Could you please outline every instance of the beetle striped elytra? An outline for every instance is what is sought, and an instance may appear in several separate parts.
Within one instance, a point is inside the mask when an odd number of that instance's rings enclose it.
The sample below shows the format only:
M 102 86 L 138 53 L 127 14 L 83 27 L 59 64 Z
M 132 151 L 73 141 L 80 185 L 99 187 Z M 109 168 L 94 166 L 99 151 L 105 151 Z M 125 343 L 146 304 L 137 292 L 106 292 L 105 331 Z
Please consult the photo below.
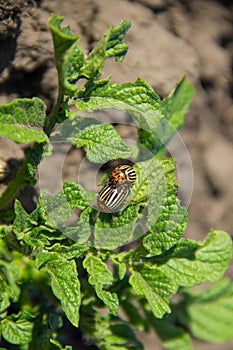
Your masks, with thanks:
M 7 161 L 0 157 L 0 181 L 2 181 L 6 178 L 9 173 L 9 167 L 7 163 Z
M 107 184 L 101 189 L 101 190 L 98 195 L 97 199 L 98 207 L 103 211 L 109 213 L 117 211 L 120 208 L 130 192 L 130 187 L 126 184 L 118 185 L 114 187 Z
M 122 205 L 129 194 L 130 190 L 134 183 L 136 179 L 136 174 L 134 170 L 131 166 L 127 165 L 121 165 L 113 170 L 109 177 L 107 182 L 103 188 L 100 191 L 97 198 L 97 203 L 99 208 L 103 211 L 109 213 L 119 210 Z

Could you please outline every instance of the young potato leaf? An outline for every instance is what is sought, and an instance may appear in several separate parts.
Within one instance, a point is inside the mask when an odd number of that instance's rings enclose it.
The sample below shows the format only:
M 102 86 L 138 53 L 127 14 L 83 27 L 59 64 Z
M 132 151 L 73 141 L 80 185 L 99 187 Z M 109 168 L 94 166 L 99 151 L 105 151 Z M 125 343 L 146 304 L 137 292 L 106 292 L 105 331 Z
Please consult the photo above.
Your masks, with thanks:
M 3 302 L 2 307 L 5 307 L 8 302 L 8 298 L 12 300 L 15 304 L 17 302 L 20 295 L 20 289 L 18 284 L 18 280 L 20 272 L 20 261 L 22 257 L 21 254 L 15 256 L 15 259 L 13 255 L 9 253 L 9 254 L 5 255 L 4 249 L 4 245 L 1 246 L 2 241 L 0 239 L 0 267 L 1 275 L 0 275 L 3 279 L 1 283 L 1 288 L 6 288 L 7 289 L 3 289 L 3 294 L 0 294 L 0 300 L 2 302 Z
M 188 113 L 190 106 L 192 100 L 195 94 L 195 89 L 193 85 L 187 81 L 185 75 L 176 85 L 169 95 L 169 96 L 163 99 L 162 104 L 164 107 L 165 113 L 165 117 L 176 130 L 179 130 L 183 126 L 184 120 L 184 116 Z M 166 133 L 167 140 L 173 135 L 168 133 L 168 129 L 164 132 Z
M 127 254 L 128 253 L 123 252 L 119 252 L 116 254 L 111 254 L 110 258 L 114 265 L 117 267 L 118 271 L 118 275 L 120 280 L 122 280 L 125 276 L 127 271 L 126 266 L 126 262 L 125 264 L 124 259 Z
M 24 144 L 28 143 L 33 141 L 39 143 L 47 143 L 48 139 L 47 135 L 39 128 L 43 127 L 46 115 L 46 106 L 40 99 L 36 98 L 29 99 L 25 98 L 26 99 L 14 99 L 11 103 L 4 105 L 0 105 L 0 136 L 8 138 L 16 142 Z
M 67 94 L 67 95 L 72 94 L 77 90 L 76 82 L 78 78 L 80 69 L 83 65 L 84 61 L 84 55 L 82 50 L 79 44 L 79 37 L 73 35 L 69 27 L 63 27 L 62 29 L 60 25 L 64 18 L 65 17 L 59 17 L 55 14 L 51 14 L 49 21 L 49 27 L 52 34 L 58 75 L 60 95 Z
M 108 79 L 92 82 L 88 82 L 83 89 L 78 91 L 75 96 L 75 97 L 70 103 L 74 103 L 78 110 L 93 111 L 103 109 L 127 110 L 131 112 L 136 124 L 143 128 L 150 131 L 156 130 L 159 121 L 163 116 L 163 110 L 162 110 L 160 97 L 156 94 L 150 85 L 143 79 L 139 78 L 135 83 L 115 84 L 110 83 Z
M 175 195 L 170 195 L 172 196 L 167 197 L 164 203 L 160 214 L 157 219 L 156 223 L 149 228 L 149 233 L 143 240 L 143 245 L 148 251 L 148 256 L 158 255 L 159 254 L 175 245 L 180 238 L 184 232 L 187 226 L 188 217 L 186 208 L 180 206 L 178 199 Z
M 96 196 L 95 194 L 86 190 L 78 183 L 72 181 L 68 181 L 64 183 L 63 188 L 64 193 L 72 209 L 78 208 L 81 210 L 83 210 L 89 206 L 94 200 Z
M 164 118 L 162 118 L 153 133 L 146 129 L 139 128 L 139 139 L 141 144 L 142 144 L 154 154 L 160 155 L 164 154 L 166 150 L 165 146 L 175 133 L 183 126 L 185 114 L 189 111 L 190 105 L 194 95 L 195 95 L 195 89 L 192 84 L 191 85 L 184 76 L 177 84 L 168 97 L 164 98 L 161 102 L 161 107 L 164 112 Z
M 90 121 L 90 124 L 83 129 L 76 129 L 76 134 L 68 139 L 72 144 L 78 148 L 83 146 L 87 154 L 87 158 L 92 162 L 97 163 L 105 162 L 116 159 L 121 158 L 127 158 L 131 157 L 133 153 L 133 149 L 127 146 L 119 134 L 113 126 L 109 124 L 97 124 Z
M 45 156 L 49 156 L 52 155 L 52 146 L 50 143 L 42 145 L 35 144 L 32 148 L 28 148 L 25 153 L 26 155 L 26 164 L 28 173 L 27 178 L 27 184 L 31 186 L 35 186 L 35 176 L 39 165 L 42 161 Z
M 143 201 L 146 206 L 141 215 L 141 219 L 144 219 L 146 227 L 148 231 L 146 236 L 143 239 L 142 243 L 148 252 L 147 257 L 160 254 L 174 245 L 179 240 L 185 229 L 187 224 L 187 213 L 185 208 L 181 207 L 176 197 L 177 181 L 175 175 L 175 163 L 173 159 L 154 157 L 149 160 L 136 163 L 134 167 L 137 174 L 137 178 L 132 190 L 135 194 L 132 199 Z
M 77 271 L 76 264 L 74 260 L 67 260 L 63 257 L 56 253 L 52 253 L 50 254 L 46 254 L 46 259 L 44 259 L 43 264 L 41 270 L 48 273 L 51 279 L 51 287 L 53 292 L 56 297 L 60 300 L 62 308 L 70 322 L 77 327 L 79 323 L 79 309 L 81 302 L 80 282 L 79 281 Z
M 33 99 L 25 98 L 19 98 L 14 100 L 8 104 L 4 104 L 0 105 L 0 116 L 4 115 L 7 117 L 5 118 L 6 124 L 14 122 L 18 124 L 36 127 L 43 127 L 46 114 L 46 106 L 43 101 L 38 98 L 31 98 Z
M 0 116 L 0 135 L 1 137 L 5 137 L 11 140 L 19 143 L 26 144 L 32 142 L 43 143 L 48 142 L 48 139 L 46 134 L 41 130 L 34 128 L 29 127 L 31 126 L 20 125 L 14 120 L 5 119 L 3 122 L 4 115 L 2 118 Z
M 1 330 L 3 338 L 7 341 L 12 344 L 21 345 L 29 343 L 32 337 L 32 333 L 34 324 L 34 317 L 30 313 L 25 310 L 21 311 L 16 315 L 17 314 L 11 314 L 10 316 L 6 316 L 1 322 Z
M 25 210 L 20 202 L 16 199 L 14 207 L 15 213 L 15 219 L 13 223 L 13 231 L 16 236 L 18 240 L 22 240 L 27 244 L 35 247 L 44 246 L 46 243 L 50 245 L 49 240 L 51 237 L 51 231 L 55 236 L 58 240 L 58 232 L 54 233 L 54 228 L 48 227 L 46 226 L 46 222 L 48 218 L 40 199 L 39 199 L 37 208 L 29 214 Z M 43 235 L 45 237 L 46 234 L 46 239 L 43 239 Z M 44 233 L 40 233 L 41 230 Z M 23 242 L 19 243 L 23 244 Z
M 146 161 L 138 162 L 134 165 L 134 167 L 136 174 L 136 180 L 133 186 L 132 190 L 133 196 L 133 200 L 137 202 L 146 202 L 148 206 L 148 204 L 156 197 L 157 201 L 156 205 L 162 204 L 164 199 L 165 192 L 166 186 L 165 175 L 163 169 L 163 160 L 157 159 L 156 157 L 152 157 L 152 158 Z M 155 215 L 156 211 L 153 212 L 153 218 Z
M 62 228 L 62 232 L 71 239 L 81 244 L 87 243 L 88 240 L 92 233 L 94 226 L 93 220 L 94 214 L 94 210 L 90 207 L 96 198 L 96 194 L 89 192 L 83 188 L 80 184 L 70 181 L 69 181 L 64 184 L 63 189 L 65 195 L 70 206 L 72 210 L 78 208 L 82 211 L 79 216 L 74 216 L 73 220 L 69 222 Z
M 87 158 L 92 162 L 97 163 L 106 162 L 110 160 L 121 158 L 130 158 L 136 150 L 132 147 L 128 147 L 114 127 L 110 124 L 102 124 L 94 119 L 92 118 L 84 118 L 74 114 L 73 112 L 68 114 L 69 119 L 63 122 L 60 132 L 51 140 L 60 141 L 68 141 L 77 148 L 84 147 L 87 154 Z
M 109 215 L 104 213 L 100 213 L 95 225 L 95 231 L 94 233 L 95 241 L 94 243 L 96 247 L 104 249 L 114 249 L 118 248 L 129 241 L 133 238 L 136 227 L 136 222 L 140 215 L 139 211 L 140 209 L 140 204 L 131 204 L 123 210 L 122 214 L 118 216 L 117 213 L 111 221 Z
M 56 243 L 53 245 L 49 247 L 46 247 L 48 254 L 55 253 L 56 253 L 64 258 L 68 260 L 75 258 L 79 258 L 81 256 L 85 254 L 88 249 L 88 247 L 83 245 L 81 245 L 77 242 L 69 245 L 64 245 L 60 243 Z M 39 253 L 36 258 L 36 262 L 39 255 Z M 39 265 L 37 264 L 36 264 L 37 266 Z
M 49 194 L 45 193 L 42 193 L 40 197 L 40 204 L 46 214 L 46 223 L 52 227 L 54 228 L 58 228 L 62 229 L 69 218 L 72 215 L 73 211 L 70 205 L 64 192 L 62 191 L 54 195 Z
M 75 135 L 75 139 L 72 139 L 72 143 L 77 147 L 84 147 L 87 153 L 87 158 L 92 162 L 97 163 L 106 162 L 110 160 L 114 160 L 120 158 L 129 158 L 132 154 L 131 148 L 126 145 L 121 137 L 112 125 L 108 124 L 100 124 L 98 125 L 91 125 Z
M 80 71 L 80 77 L 84 77 L 91 80 L 97 78 L 101 75 L 105 60 L 110 57 L 114 57 L 118 61 L 122 61 L 127 53 L 128 46 L 123 40 L 126 33 L 130 27 L 130 22 L 123 20 L 117 27 L 113 28 L 110 25 L 104 36 L 89 55 Z
M 77 219 L 73 221 L 62 227 L 62 232 L 68 237 L 74 241 L 79 243 L 80 244 L 85 244 L 89 245 L 88 239 L 89 239 L 92 233 L 94 227 L 93 218 L 94 214 L 94 210 L 92 208 L 88 207 L 87 208 L 83 210 Z
M 211 282 L 215 282 L 222 277 L 229 265 L 232 257 L 232 242 L 230 237 L 225 231 L 211 231 L 204 242 L 204 243 L 193 242 L 190 240 L 181 240 L 174 249 L 174 251 L 168 257 L 166 262 L 159 266 L 159 270 L 166 274 L 168 276 L 173 276 L 172 278 L 175 283 L 180 286 L 193 286 L 207 281 Z M 196 245 L 195 249 L 192 248 Z
M 108 269 L 105 263 L 99 258 L 91 255 L 87 255 L 87 256 L 83 262 L 83 266 L 87 271 L 89 275 L 89 283 L 94 286 L 97 295 L 103 302 L 111 311 L 116 316 L 118 312 L 119 304 L 118 298 L 116 293 L 112 293 L 103 289 L 105 285 L 106 286 L 110 286 L 113 282 L 113 277 L 111 273 Z
M 13 225 L 13 230 L 16 235 L 18 239 L 22 239 L 22 238 L 24 235 L 24 233 L 31 229 L 33 226 L 33 222 L 31 222 L 30 216 L 25 210 L 22 205 L 20 201 L 16 200 L 14 205 L 15 215 L 15 219 Z
M 202 291 L 198 293 L 185 291 L 185 299 L 176 307 L 174 311 L 178 318 L 179 322 L 187 328 L 195 337 L 209 342 L 218 343 L 223 343 L 232 339 L 233 337 L 233 284 L 231 280 L 227 279 L 223 279 L 206 291 Z
M 0 278 L 0 296 L 1 294 L 0 301 L 0 314 L 2 313 L 9 307 L 10 303 L 10 289 L 6 282 L 5 281 L 2 277 L 1 275 Z
M 162 318 L 165 313 L 169 313 L 171 311 L 169 305 L 169 297 L 176 293 L 177 287 L 175 283 L 163 273 L 155 266 L 147 264 L 139 264 L 130 269 L 131 275 L 129 281 L 137 295 L 141 295 L 145 297 L 148 302 L 151 309 L 155 317 Z

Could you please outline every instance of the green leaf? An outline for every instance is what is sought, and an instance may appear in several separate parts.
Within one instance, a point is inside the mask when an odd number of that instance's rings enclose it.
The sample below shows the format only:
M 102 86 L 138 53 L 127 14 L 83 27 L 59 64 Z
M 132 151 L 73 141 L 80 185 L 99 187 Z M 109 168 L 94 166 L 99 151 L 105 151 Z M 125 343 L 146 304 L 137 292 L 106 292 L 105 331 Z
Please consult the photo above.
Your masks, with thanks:
M 100 284 L 97 284 L 95 287 L 96 293 L 99 299 L 101 299 L 105 305 L 109 308 L 113 315 L 117 315 L 118 314 L 119 304 L 118 298 L 116 293 L 112 293 L 108 291 L 104 290 Z
M 42 193 L 40 197 L 40 205 L 46 213 L 47 218 L 46 223 L 53 227 L 61 229 L 64 227 L 65 223 L 69 218 L 72 215 L 73 211 L 68 201 L 66 196 L 63 191 L 62 191 L 54 195 L 49 194 L 45 193 Z
M 126 265 L 124 261 L 121 261 L 124 259 L 125 253 L 126 252 L 120 252 L 122 253 L 118 253 L 115 255 L 111 254 L 111 259 L 113 263 L 117 266 L 118 270 L 119 279 L 121 280 L 125 277 L 126 273 Z
M 130 205 L 124 209 L 120 215 L 116 214 L 114 215 L 112 221 L 109 214 L 101 213 L 96 221 L 95 227 L 94 238 L 95 238 L 94 245 L 99 248 L 106 249 L 115 249 L 125 244 L 134 238 L 134 234 L 137 238 L 136 222 L 140 215 L 139 211 L 140 209 L 140 204 L 135 203 Z
M 164 203 L 167 197 L 176 192 L 177 187 L 177 183 L 175 175 L 175 161 L 171 158 L 164 158 L 152 157 L 150 160 L 139 162 L 134 165 L 135 170 L 137 175 L 136 181 L 132 189 L 134 201 L 145 201 L 147 198 L 148 214 L 148 221 L 147 226 L 149 227 L 153 225 L 156 221 L 155 220 L 161 212 Z
M 130 269 L 132 274 L 130 277 L 129 281 L 133 288 L 136 294 L 144 296 L 147 300 L 150 306 L 151 310 L 156 317 L 161 318 L 166 313 L 168 313 L 172 310 L 170 310 L 168 298 L 176 292 L 177 288 L 170 278 L 169 278 L 163 273 L 155 266 L 147 264 L 139 264 Z
M 27 149 L 25 153 L 26 153 L 26 159 L 27 163 L 26 164 L 29 175 L 28 177 L 27 175 L 27 184 L 31 186 L 34 186 L 35 184 L 35 177 L 37 170 L 38 166 L 42 160 L 44 156 L 46 156 L 50 155 L 49 151 L 48 151 L 50 147 L 53 147 L 49 144 L 46 144 L 42 149 L 41 145 L 35 145 L 31 148 Z M 33 182 L 34 180 L 34 184 Z
M 137 163 L 133 166 L 137 174 L 137 178 L 132 190 L 134 193 L 133 200 L 143 202 L 145 207 L 141 214 L 141 220 L 143 219 L 148 231 L 147 235 L 142 239 L 143 246 L 148 252 L 146 256 L 158 255 L 173 246 L 179 239 L 185 230 L 187 223 L 187 213 L 185 208 L 181 207 L 175 195 L 177 188 L 177 181 L 175 175 L 175 163 L 173 159 L 159 158 L 154 157 L 149 160 Z
M 25 98 L 26 99 L 14 99 L 11 103 L 4 105 L 0 105 L 0 136 L 5 137 L 17 142 L 22 143 L 28 143 L 33 141 L 39 143 L 43 143 L 48 142 L 48 137 L 39 127 L 43 128 L 46 115 L 46 106 L 40 99 L 36 98 L 29 99 Z
M 44 127 L 44 122 L 46 115 L 46 106 L 43 101 L 38 98 L 31 98 L 33 99 L 25 98 L 19 98 L 14 100 L 8 104 L 4 104 L 0 105 L 0 116 L 6 115 L 6 124 L 12 121 L 16 121 L 18 124 L 27 125 L 38 127 Z
M 140 78 L 134 83 L 130 83 L 118 84 L 110 83 L 108 79 L 86 83 L 83 89 L 77 92 L 74 101 L 79 110 L 84 110 L 91 111 L 99 109 L 114 108 L 121 110 L 127 109 L 127 107 L 133 111 L 136 111 L 144 113 L 153 110 L 154 112 L 158 112 L 157 118 L 154 125 L 157 125 L 161 112 L 160 114 L 161 101 L 159 97 L 148 83 L 144 79 Z M 152 120 L 149 124 L 151 124 Z M 148 120 L 149 122 L 149 115 Z
M 80 71 L 80 76 L 89 79 L 96 79 L 102 74 L 102 70 L 106 59 L 110 57 L 114 57 L 118 61 L 122 61 L 127 53 L 128 45 L 122 40 L 126 33 L 130 27 L 130 22 L 123 20 L 117 27 L 113 28 L 110 26 L 108 30 L 104 36 L 93 50 L 89 55 Z
M 1 298 L 2 298 L 1 303 L 1 307 L 4 308 L 8 306 L 8 299 L 10 299 L 14 302 L 17 302 L 20 294 L 20 289 L 18 285 L 17 281 L 19 277 L 20 269 L 20 263 L 22 258 L 21 254 L 17 253 L 13 254 L 9 253 L 9 257 L 2 253 L 4 248 L 0 246 L 0 261 L 1 285 L 1 289 L 3 289 L 3 294 L 0 294 Z M 0 239 L 0 244 L 2 243 Z
M 68 237 L 74 241 L 78 242 L 78 244 L 82 244 L 87 243 L 85 244 L 89 245 L 88 239 L 89 239 L 93 232 L 94 227 L 93 218 L 93 209 L 89 207 L 88 207 L 79 215 L 79 219 L 75 220 L 75 222 L 69 224 L 62 228 L 62 232 Z
M 63 239 L 63 237 L 59 237 L 61 234 L 57 232 L 53 233 L 58 227 L 64 234 L 66 229 L 65 223 L 69 218 L 73 211 L 72 211 L 64 193 L 61 192 L 53 196 L 53 195 L 42 193 L 39 199 L 37 208 L 30 214 L 27 214 L 19 201 L 15 201 L 15 212 L 16 216 L 13 225 L 13 230 L 19 240 L 23 239 L 25 243 L 34 246 L 48 244 L 50 245 L 49 240 L 58 240 Z
M 162 100 L 161 107 L 164 112 L 164 118 L 162 118 L 152 134 L 148 129 L 139 128 L 139 140 L 141 144 L 142 144 L 154 154 L 163 154 L 166 150 L 165 146 L 172 137 L 183 125 L 184 121 L 184 117 L 187 113 L 190 107 L 191 102 L 195 94 L 195 90 L 192 84 L 187 81 L 184 76 L 177 84 L 168 97 Z
M 179 130 L 183 126 L 184 120 L 184 116 L 188 113 L 190 106 L 192 100 L 195 94 L 195 89 L 193 85 L 186 80 L 185 75 L 176 85 L 170 94 L 162 102 L 165 109 L 165 117 L 176 130 Z M 166 130 L 166 134 L 167 140 L 171 138 L 174 135 L 168 133 L 168 130 Z
M 30 219 L 30 215 L 25 211 L 20 201 L 16 200 L 14 206 L 15 215 L 15 219 L 13 225 L 13 230 L 16 235 L 18 239 L 22 239 L 22 238 L 24 235 L 24 233 L 32 228 L 33 224 Z
M 63 215 L 61 212 L 60 218 L 56 219 L 57 213 L 52 211 L 52 217 L 54 216 L 56 220 L 55 222 L 57 226 L 63 233 L 65 235 L 74 241 L 78 242 L 78 244 L 83 244 L 87 242 L 92 233 L 94 226 L 93 218 L 95 214 L 95 210 L 90 207 L 96 196 L 96 194 L 89 192 L 83 188 L 80 184 L 70 181 L 69 181 L 64 184 L 63 189 L 58 198 L 61 206 L 61 210 L 65 209 Z M 78 216 L 71 216 L 75 208 L 79 208 L 83 212 Z M 59 221 L 65 213 L 65 215 L 61 222 Z
M 4 279 L 0 275 L 0 315 L 3 312 L 9 307 L 10 303 L 10 291 L 8 286 Z
M 168 259 L 165 264 L 160 265 L 159 270 L 166 274 L 168 276 L 172 276 L 172 279 L 180 286 L 193 286 L 207 281 L 211 282 L 215 282 L 219 280 L 225 272 L 229 265 L 232 257 L 232 242 L 230 237 L 225 231 L 211 231 L 207 237 L 203 244 L 190 241 L 192 240 L 181 240 L 175 248 L 172 254 L 168 255 Z M 193 249 L 195 245 L 197 247 Z
M 78 258 L 84 254 L 88 249 L 88 247 L 81 245 L 78 243 L 73 243 L 72 245 L 66 246 L 60 243 L 56 243 L 50 247 L 47 248 L 48 252 L 52 253 L 50 252 L 58 253 L 60 257 L 61 256 L 67 259 L 67 260 L 75 258 Z
M 69 27 L 60 28 L 62 27 L 60 25 L 64 18 L 65 17 L 59 17 L 55 14 L 51 14 L 49 21 L 49 27 L 52 34 L 55 54 L 57 71 L 58 71 L 58 77 L 60 93 L 62 96 L 64 93 L 68 94 L 72 94 L 77 88 L 75 83 L 79 75 L 79 71 L 82 66 L 84 62 L 84 55 L 82 50 L 79 44 L 79 37 L 73 35 Z
M 219 343 L 223 343 L 232 339 L 233 337 L 233 284 L 231 280 L 224 279 L 206 291 L 186 293 L 185 300 L 175 308 L 175 312 L 177 315 L 180 322 L 187 328 L 188 328 L 195 337 L 210 342 Z
M 127 146 L 119 134 L 113 126 L 109 124 L 102 124 L 91 118 L 83 118 L 76 115 L 71 114 L 68 116 L 72 116 L 72 119 L 65 121 L 62 126 L 61 134 L 55 136 L 54 140 L 63 140 L 68 141 L 78 148 L 83 147 L 87 153 L 87 157 L 90 161 L 95 163 L 104 162 L 114 159 L 121 158 L 129 158 L 132 154 L 133 148 Z
M 54 222 L 51 222 L 51 218 L 47 216 L 47 214 L 45 210 L 46 208 L 42 199 L 43 194 L 39 199 L 37 208 L 31 213 L 27 214 L 19 201 L 15 201 L 15 212 L 16 216 L 13 225 L 13 231 L 17 238 L 20 242 L 21 245 L 31 246 L 35 250 L 40 247 L 44 247 L 45 245 L 50 246 L 52 241 L 59 241 L 64 240 L 65 237 L 54 227 Z
M 103 289 L 105 285 L 106 286 L 112 285 L 113 281 L 113 277 L 111 273 L 108 269 L 106 265 L 100 258 L 90 255 L 88 255 L 83 262 L 84 268 L 88 271 L 89 277 L 89 283 L 94 286 L 97 295 L 111 311 L 116 316 L 118 312 L 119 303 L 118 298 L 116 293 L 112 293 Z
M 46 272 L 50 275 L 51 281 L 51 287 L 53 292 L 56 297 L 60 300 L 62 308 L 70 322 L 77 327 L 79 322 L 79 309 L 81 301 L 80 283 L 79 283 L 76 265 L 74 260 L 69 261 L 62 257 L 57 253 L 49 254 L 45 252 L 46 256 L 44 263 L 44 267 L 41 268 L 41 270 Z
M 114 160 L 120 158 L 129 158 L 132 153 L 131 148 L 126 145 L 114 127 L 109 124 L 105 124 L 93 125 L 93 124 L 77 133 L 72 140 L 72 144 L 74 144 L 77 148 L 84 147 L 87 153 L 87 158 L 92 162 L 97 163 L 106 162 L 110 160 Z
M 78 91 L 71 103 L 74 103 L 78 110 L 83 110 L 92 111 L 100 109 L 106 109 L 127 110 L 133 113 L 132 115 L 137 125 L 148 130 L 155 130 L 159 121 L 163 116 L 163 112 L 161 106 L 161 101 L 159 97 L 147 82 L 140 77 L 135 83 L 115 84 L 110 83 L 108 79 L 94 82 L 88 82 L 83 89 Z
M 158 207 L 163 203 L 166 192 L 166 184 L 164 172 L 163 167 L 163 160 L 158 159 L 154 157 L 149 160 L 140 162 L 134 164 L 134 168 L 136 173 L 136 180 L 134 184 L 132 189 L 133 195 L 133 200 L 137 202 L 143 202 L 147 203 L 147 204 L 150 209 L 153 198 L 156 197 L 156 207 Z M 153 208 L 153 212 L 152 216 L 155 217 L 155 213 L 156 208 Z M 150 220 L 150 213 L 147 218 Z
M 4 318 L 1 323 L 2 335 L 6 341 L 10 343 L 20 345 L 29 343 L 31 339 L 32 335 L 34 317 L 28 312 L 26 311 L 20 311 L 17 315 L 13 314 Z
M 150 229 L 151 233 L 146 236 L 143 240 L 143 246 L 147 249 L 149 253 L 147 256 L 153 255 L 157 255 L 173 246 L 180 238 L 184 232 L 187 226 L 188 217 L 186 208 L 180 206 L 179 201 L 174 194 L 166 199 L 161 212 L 156 222 Z
M 83 188 L 80 184 L 72 181 L 68 181 L 64 183 L 63 188 L 64 193 L 72 209 L 78 208 L 81 210 L 83 210 L 89 205 L 93 202 L 96 196 L 94 193 L 89 192 Z
M 13 223 L 13 231 L 19 240 L 23 239 L 25 236 L 25 234 L 29 233 L 36 227 L 39 231 L 39 229 L 43 230 L 44 228 L 42 225 L 45 223 L 46 219 L 45 213 L 42 207 L 41 208 L 41 203 L 39 203 L 36 209 L 29 214 L 26 212 L 22 205 L 20 201 L 16 200 L 14 204 L 15 219 Z
M 11 140 L 19 143 L 24 144 L 32 142 L 43 143 L 48 142 L 48 138 L 46 134 L 41 130 L 27 126 L 21 125 L 16 121 L 18 120 L 11 120 L 7 119 L 3 120 L 5 117 L 3 114 L 2 117 L 0 115 L 0 135 L 1 137 L 5 137 Z

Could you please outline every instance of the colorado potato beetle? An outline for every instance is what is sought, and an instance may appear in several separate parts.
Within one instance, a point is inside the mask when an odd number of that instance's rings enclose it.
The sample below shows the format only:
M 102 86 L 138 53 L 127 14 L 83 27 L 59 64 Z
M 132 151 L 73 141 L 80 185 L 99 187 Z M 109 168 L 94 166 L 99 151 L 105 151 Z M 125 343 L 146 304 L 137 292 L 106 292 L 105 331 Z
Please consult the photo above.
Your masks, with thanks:
M 131 166 L 126 165 L 122 165 L 114 169 L 110 175 L 106 184 L 100 191 L 97 198 L 97 202 L 98 206 L 102 211 L 110 213 L 119 210 L 122 205 L 129 194 L 130 190 L 136 179 L 136 174 L 134 170 Z

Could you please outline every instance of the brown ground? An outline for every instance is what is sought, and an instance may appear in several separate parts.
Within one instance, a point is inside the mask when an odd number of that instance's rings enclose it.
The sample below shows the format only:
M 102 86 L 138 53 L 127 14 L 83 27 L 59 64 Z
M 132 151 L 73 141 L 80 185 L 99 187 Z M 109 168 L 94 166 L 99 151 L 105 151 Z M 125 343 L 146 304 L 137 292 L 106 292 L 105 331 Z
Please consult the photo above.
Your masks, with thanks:
M 54 12 L 65 17 L 65 24 L 69 24 L 74 34 L 80 35 L 82 44 L 88 53 L 109 24 L 116 25 L 123 19 L 131 20 L 132 26 L 126 39 L 129 45 L 129 51 L 123 64 L 108 61 L 105 70 L 106 75 L 111 72 L 113 81 L 118 82 L 135 81 L 139 75 L 144 77 L 163 98 L 185 72 L 198 91 L 184 127 L 180 133 L 191 156 L 194 175 L 193 183 L 179 144 L 173 141 L 172 148 L 180 160 L 181 197 L 184 203 L 189 204 L 189 191 L 193 184 L 193 190 L 189 210 L 189 227 L 186 234 L 191 238 L 202 239 L 211 227 L 225 230 L 232 233 L 233 189 L 232 183 L 233 163 L 232 151 L 233 139 L 233 78 L 232 73 L 233 51 L 232 2 L 228 1 L 180 0 L 85 0 L 42 0 L 34 2 L 29 0 L 8 0 L 0 3 L 0 33 L 1 37 L 0 56 L 0 103 L 6 103 L 17 97 L 31 97 L 36 96 L 44 100 L 50 110 L 54 102 L 57 90 L 56 72 L 53 59 L 52 42 L 47 23 L 50 12 Z M 70 152 L 63 174 L 65 178 L 77 178 L 74 173 L 78 155 L 74 152 Z M 14 156 L 18 159 L 22 159 L 22 151 L 4 142 L 0 142 L 0 155 Z M 233 344 L 219 345 L 211 345 L 195 342 L 195 349 L 215 350 L 220 349 L 233 349 Z M 146 350 L 160 349 L 152 335 L 144 338 Z M 57 161 L 50 162 L 49 174 L 51 179 L 52 172 L 57 170 Z

